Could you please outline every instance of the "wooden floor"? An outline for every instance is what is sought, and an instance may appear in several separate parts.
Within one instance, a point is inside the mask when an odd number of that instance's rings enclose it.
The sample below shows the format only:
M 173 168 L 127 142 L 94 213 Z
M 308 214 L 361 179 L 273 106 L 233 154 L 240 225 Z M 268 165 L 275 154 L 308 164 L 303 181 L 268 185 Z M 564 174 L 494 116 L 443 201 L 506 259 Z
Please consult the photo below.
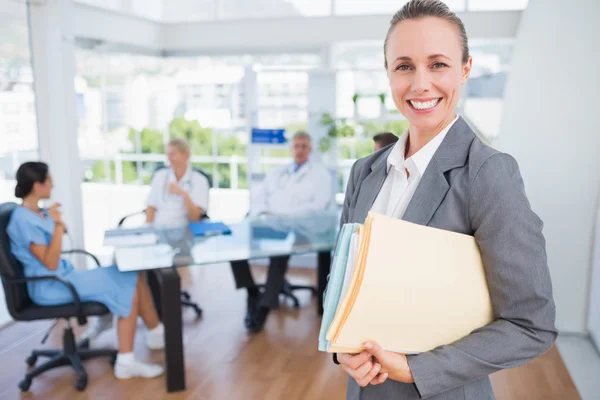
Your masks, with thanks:
M 287 399 L 322 399 L 333 400 L 345 398 L 345 375 L 341 369 L 332 363 L 330 356 L 317 352 L 317 339 L 320 322 L 312 299 L 307 295 L 301 295 L 302 309 L 296 310 L 284 305 L 270 316 L 264 332 L 255 336 L 248 335 L 243 325 L 245 295 L 243 291 L 235 291 L 230 271 L 227 265 L 191 268 L 187 279 L 190 292 L 204 310 L 204 319 L 196 321 L 191 310 L 184 311 L 184 332 L 187 391 L 167 396 L 163 377 L 151 380 L 136 379 L 121 381 L 115 379 L 108 361 L 104 359 L 89 360 L 85 363 L 89 382 L 87 390 L 81 394 L 72 387 L 76 376 L 68 367 L 49 371 L 34 380 L 30 392 L 21 395 L 17 386 L 27 368 L 24 361 L 32 348 L 41 348 L 40 342 L 49 322 L 16 323 L 0 331 L 0 399 L 153 399 Z M 491 376 L 497 400 L 574 400 L 580 398 L 557 350 L 554 348 L 540 359 L 519 368 L 500 372 Z M 163 353 L 159 351 L 152 352 L 145 349 L 142 340 L 137 340 L 136 353 L 138 357 L 156 362 L 163 362 Z M 296 270 L 289 275 L 293 282 L 314 281 L 314 271 Z M 112 332 L 102 335 L 97 345 L 114 346 L 116 336 Z M 55 347 L 60 343 L 61 329 L 55 329 L 45 347 Z M 257 277 L 261 277 L 264 271 L 256 267 Z

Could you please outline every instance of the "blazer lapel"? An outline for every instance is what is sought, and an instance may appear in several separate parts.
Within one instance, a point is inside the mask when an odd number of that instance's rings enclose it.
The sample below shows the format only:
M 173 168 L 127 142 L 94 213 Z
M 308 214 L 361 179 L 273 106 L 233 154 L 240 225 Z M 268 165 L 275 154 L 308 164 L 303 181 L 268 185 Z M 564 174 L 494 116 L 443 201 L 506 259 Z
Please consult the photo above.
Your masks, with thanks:
M 448 171 L 452 169 L 464 166 L 467 161 L 470 147 L 475 135 L 463 119 L 460 116 L 451 128 L 433 157 L 426 170 L 410 202 L 402 219 L 411 222 L 423 225 L 427 225 L 449 190 L 450 186 L 444 174 Z
M 350 220 L 362 223 L 364 222 L 387 176 L 387 158 L 394 146 L 391 146 L 389 150 L 385 151 L 367 170 L 368 174 L 362 181 L 358 191 L 356 203 L 356 208 L 352 216 L 350 214 Z

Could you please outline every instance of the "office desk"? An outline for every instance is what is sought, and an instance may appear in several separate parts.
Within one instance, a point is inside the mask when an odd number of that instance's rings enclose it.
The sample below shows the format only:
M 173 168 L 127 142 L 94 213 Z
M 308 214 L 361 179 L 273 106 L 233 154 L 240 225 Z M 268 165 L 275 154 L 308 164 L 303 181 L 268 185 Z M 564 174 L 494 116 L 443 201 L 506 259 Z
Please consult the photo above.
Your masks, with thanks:
M 338 229 L 339 211 L 291 216 L 265 216 L 248 218 L 236 224 L 229 225 L 232 231 L 231 235 L 224 235 L 195 238 L 187 227 L 170 227 L 137 229 L 134 233 L 145 235 L 152 233 L 156 235 L 157 243 L 149 244 L 116 245 L 114 251 L 115 260 L 120 271 L 148 271 L 148 279 L 165 328 L 166 391 L 171 392 L 185 390 L 185 375 L 183 346 L 180 278 L 174 267 L 188 267 L 228 262 L 233 266 L 240 261 L 277 256 L 318 253 L 318 311 L 322 314 L 322 301 L 331 262 L 331 252 L 334 246 Z M 125 230 L 106 231 L 105 236 L 127 233 Z

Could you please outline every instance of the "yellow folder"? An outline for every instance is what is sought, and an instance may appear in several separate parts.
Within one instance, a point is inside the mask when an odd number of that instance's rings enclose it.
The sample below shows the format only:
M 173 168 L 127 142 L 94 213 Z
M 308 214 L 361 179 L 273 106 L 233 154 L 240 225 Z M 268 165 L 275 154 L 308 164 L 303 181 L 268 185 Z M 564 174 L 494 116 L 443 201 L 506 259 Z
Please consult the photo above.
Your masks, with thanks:
M 471 236 L 415 224 L 370 212 L 360 233 L 360 241 L 350 285 L 339 305 L 334 318 L 327 332 L 327 338 L 330 342 L 328 352 L 353 353 L 362 351 L 364 340 L 374 340 L 387 350 L 408 354 L 425 352 L 441 345 L 452 343 L 493 320 L 493 312 L 483 265 L 475 239 Z

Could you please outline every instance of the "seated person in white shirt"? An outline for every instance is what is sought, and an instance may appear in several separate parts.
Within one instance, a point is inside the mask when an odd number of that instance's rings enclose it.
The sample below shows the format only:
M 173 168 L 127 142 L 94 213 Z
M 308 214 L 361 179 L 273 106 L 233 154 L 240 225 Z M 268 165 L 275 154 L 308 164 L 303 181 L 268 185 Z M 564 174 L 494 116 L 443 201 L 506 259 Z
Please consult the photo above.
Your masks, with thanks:
M 176 138 L 168 143 L 166 153 L 171 167 L 158 170 L 153 177 L 150 193 L 147 200 L 146 223 L 166 226 L 178 226 L 197 221 L 205 215 L 208 206 L 209 186 L 208 179 L 201 173 L 192 169 L 189 163 L 190 153 L 190 146 L 184 139 Z M 112 314 L 107 314 L 99 318 L 83 335 L 83 339 L 92 339 L 96 337 L 102 332 L 112 327 Z
M 276 167 L 267 172 L 264 183 L 251 207 L 250 213 L 254 215 L 267 214 L 280 215 L 303 214 L 313 212 L 324 211 L 332 200 L 333 196 L 332 176 L 326 168 L 318 163 L 309 161 L 309 156 L 312 150 L 310 136 L 303 132 L 299 132 L 294 135 L 291 148 L 294 160 L 292 164 Z M 247 309 L 245 324 L 248 330 L 252 332 L 257 332 L 263 329 L 269 310 L 278 306 L 278 297 L 283 285 L 290 256 L 271 257 L 265 292 L 261 294 L 256 286 L 247 261 L 242 265 L 237 265 L 233 270 L 237 288 L 246 288 L 248 292 Z
M 158 170 L 152 179 L 151 190 L 147 200 L 146 222 L 158 225 L 182 225 L 200 220 L 207 212 L 209 193 L 209 180 L 201 173 L 194 170 L 189 163 L 190 155 L 190 146 L 184 139 L 176 138 L 168 143 L 166 152 L 170 167 Z

